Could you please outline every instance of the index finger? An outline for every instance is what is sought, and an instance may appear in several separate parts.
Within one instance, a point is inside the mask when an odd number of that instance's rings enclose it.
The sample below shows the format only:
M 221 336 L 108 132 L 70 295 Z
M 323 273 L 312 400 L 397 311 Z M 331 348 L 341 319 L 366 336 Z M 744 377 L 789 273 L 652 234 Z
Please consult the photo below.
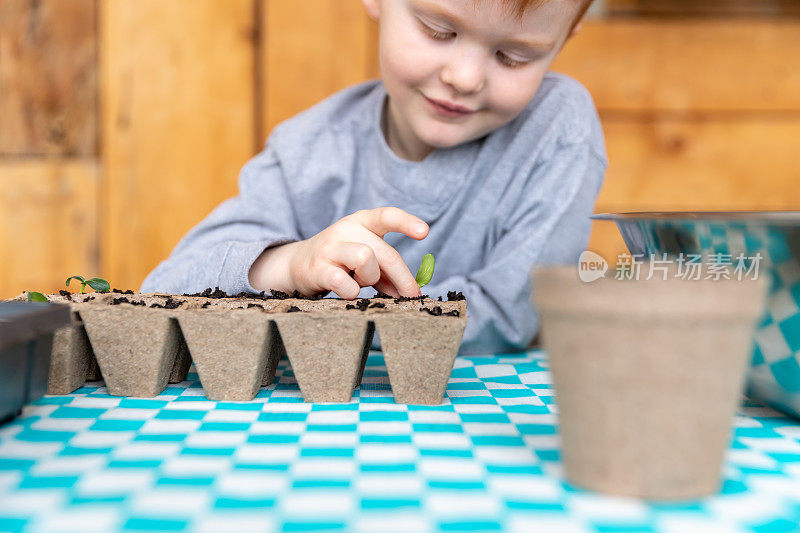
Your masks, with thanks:
M 381 270 L 390 283 L 397 289 L 401 296 L 411 297 L 415 297 L 421 294 L 420 288 L 405 262 L 397 251 L 382 239 L 373 236 L 376 242 L 370 243 L 376 252 L 376 256 Z
M 358 236 L 356 240 L 371 247 L 379 264 L 380 271 L 384 274 L 386 279 L 393 284 L 401 296 L 413 297 L 421 295 L 420 289 L 413 275 L 410 271 L 397 250 L 366 228 L 360 228 Z
M 419 240 L 426 236 L 429 228 L 425 222 L 401 209 L 394 207 L 382 207 L 374 209 L 357 211 L 351 215 L 355 220 L 373 233 L 382 238 L 386 233 L 393 232 L 398 232 Z

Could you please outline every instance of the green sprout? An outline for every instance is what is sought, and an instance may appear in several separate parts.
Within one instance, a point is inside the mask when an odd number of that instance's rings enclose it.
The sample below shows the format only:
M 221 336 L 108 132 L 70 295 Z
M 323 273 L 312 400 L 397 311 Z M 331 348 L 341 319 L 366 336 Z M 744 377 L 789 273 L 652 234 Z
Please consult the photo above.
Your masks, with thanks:
M 429 253 L 424 255 L 416 275 L 416 281 L 420 288 L 427 284 L 431 281 L 433 275 L 435 263 L 433 255 Z
M 95 277 L 89 279 L 85 279 L 81 276 L 70 276 L 66 281 L 66 285 L 69 289 L 70 280 L 76 279 L 82 284 L 80 293 L 84 293 L 85 288 L 87 284 L 96 291 L 101 292 L 110 292 L 110 286 L 109 282 L 103 279 Z
M 48 302 L 47 298 L 41 293 L 39 292 L 31 291 L 27 291 L 27 300 L 30 302 Z

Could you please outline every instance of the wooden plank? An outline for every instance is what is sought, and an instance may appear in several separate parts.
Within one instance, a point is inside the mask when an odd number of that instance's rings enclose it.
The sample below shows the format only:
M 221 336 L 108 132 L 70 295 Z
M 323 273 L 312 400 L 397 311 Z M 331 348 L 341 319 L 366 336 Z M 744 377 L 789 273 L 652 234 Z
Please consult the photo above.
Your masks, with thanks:
M 800 114 L 782 117 L 745 115 L 722 118 L 689 119 L 659 118 L 603 118 L 610 164 L 595 212 L 684 210 L 800 210 L 800 166 L 796 165 L 797 140 L 800 136 Z M 614 223 L 595 222 L 589 247 L 610 260 L 626 249 Z
M 704 0 L 700 3 L 696 0 L 605 0 L 605 12 L 611 15 L 640 16 L 712 16 L 716 17 L 727 16 L 795 16 L 800 15 L 800 8 L 796 0 Z
M 598 202 L 598 208 L 613 210 L 632 209 L 640 210 L 701 209 L 800 209 L 800 167 L 797 163 L 798 139 L 800 139 L 800 113 L 786 117 L 752 116 L 687 120 L 664 118 L 648 120 L 617 118 L 603 120 L 610 165 Z
M 800 19 L 723 19 L 706 20 L 690 19 L 630 19 L 585 21 L 579 34 L 568 43 L 553 65 L 553 69 L 570 75 L 585 83 L 600 110 L 649 111 L 663 110 L 696 113 L 706 111 L 800 111 Z
M 0 258 L 0 298 L 10 298 L 25 290 L 48 292 L 63 289 L 66 278 L 71 275 L 98 275 L 97 240 L 98 170 L 94 160 L 21 160 L 0 162 Z
M 101 22 L 103 117 L 103 161 L 105 172 L 103 195 L 102 270 L 120 286 L 137 289 L 148 272 L 164 259 L 185 232 L 226 198 L 236 193 L 238 171 L 252 154 L 254 145 L 254 55 L 256 34 L 254 0 L 170 0 L 110 0 L 101 4 Z
M 97 48 L 95 27 L 96 0 L 1 0 L 0 5 L 0 156 L 43 155 L 76 156 L 88 156 L 96 154 L 96 104 L 97 100 L 96 79 Z
M 369 19 L 360 0 L 305 0 L 301 3 L 282 0 L 266 0 L 263 23 L 265 84 L 263 94 L 266 104 L 264 111 L 264 140 L 275 125 L 349 85 L 377 76 L 377 32 L 375 23 Z

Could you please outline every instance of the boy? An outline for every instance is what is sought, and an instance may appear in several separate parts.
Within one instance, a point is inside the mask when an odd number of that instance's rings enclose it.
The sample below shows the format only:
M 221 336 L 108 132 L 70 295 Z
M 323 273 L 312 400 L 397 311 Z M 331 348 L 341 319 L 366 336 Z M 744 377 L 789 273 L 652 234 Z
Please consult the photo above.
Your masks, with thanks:
M 578 82 L 546 70 L 576 27 L 590 0 L 363 0 L 369 15 L 378 21 L 381 78 L 345 89 L 274 128 L 263 151 L 245 165 L 239 179 L 240 194 L 219 206 L 183 238 L 172 253 L 144 281 L 141 292 L 194 292 L 217 286 L 229 293 L 274 289 L 311 295 L 331 292 L 343 298 L 370 297 L 377 290 L 396 296 L 417 296 L 421 293 L 406 262 L 416 268 L 425 253 L 432 252 L 437 261 L 433 282 L 424 289 L 434 299 L 450 290 L 461 291 L 468 299 L 468 322 L 459 353 L 487 353 L 524 349 L 534 337 L 539 323 L 530 302 L 529 272 L 535 263 L 574 263 L 587 244 L 591 214 L 607 163 L 601 127 L 590 96 Z

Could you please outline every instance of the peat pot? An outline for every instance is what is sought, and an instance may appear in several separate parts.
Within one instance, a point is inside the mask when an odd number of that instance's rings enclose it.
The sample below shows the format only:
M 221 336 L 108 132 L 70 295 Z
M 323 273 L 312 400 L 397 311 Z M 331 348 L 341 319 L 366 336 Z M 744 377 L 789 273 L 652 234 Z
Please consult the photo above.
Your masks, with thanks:
M 741 398 L 745 373 L 752 349 L 753 332 L 764 305 L 766 284 L 763 279 L 689 281 L 670 275 L 619 281 L 607 276 L 591 282 L 580 281 L 576 267 L 542 267 L 532 271 L 533 300 L 540 313 L 542 342 L 549 359 L 556 395 L 565 475 L 574 484 L 605 493 L 661 500 L 693 499 L 714 493 L 719 489 L 723 458 L 729 442 L 733 417 Z
M 631 254 L 659 258 L 665 257 L 674 262 L 694 256 L 707 264 L 719 263 L 738 264 L 741 257 L 754 275 L 766 277 L 769 285 L 766 308 L 759 321 L 751 355 L 751 363 L 746 376 L 747 396 L 800 419 L 800 211 L 696 211 L 691 212 L 650 212 L 599 214 L 591 217 L 600 220 L 611 220 L 615 222 Z

